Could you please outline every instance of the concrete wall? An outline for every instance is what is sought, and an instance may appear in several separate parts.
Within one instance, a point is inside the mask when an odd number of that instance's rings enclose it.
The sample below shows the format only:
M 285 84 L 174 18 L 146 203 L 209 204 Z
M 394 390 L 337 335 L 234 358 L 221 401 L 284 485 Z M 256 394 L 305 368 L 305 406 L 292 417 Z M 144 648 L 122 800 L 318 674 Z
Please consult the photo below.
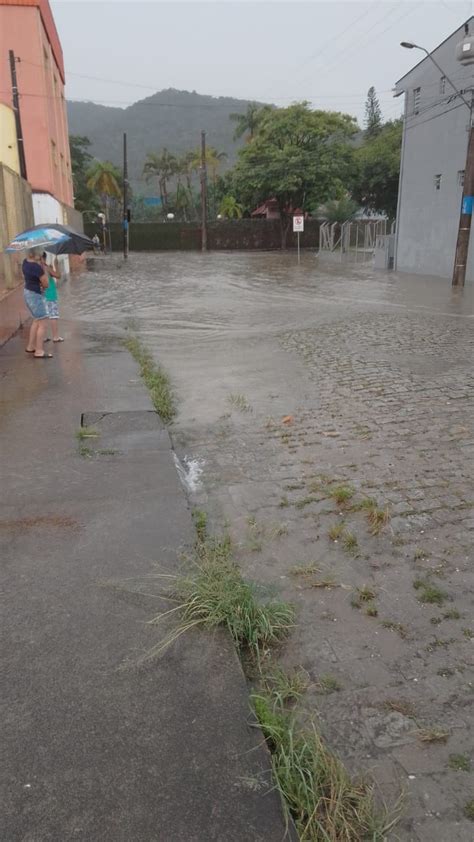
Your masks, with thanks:
M 210 250 L 272 250 L 281 248 L 281 229 L 279 220 L 249 219 L 213 221 L 208 225 L 208 245 Z M 131 223 L 130 228 L 130 249 L 137 251 L 174 250 L 199 250 L 201 246 L 201 232 L 199 226 L 193 223 Z M 319 222 L 313 219 L 305 221 L 305 232 L 301 236 L 301 247 L 317 249 L 319 244 Z M 122 227 L 120 223 L 110 224 L 113 250 L 120 251 L 123 246 Z M 94 224 L 88 223 L 85 226 L 86 233 L 91 237 L 97 232 L 101 239 L 101 229 Z M 286 242 L 289 248 L 296 247 L 297 236 L 290 231 Z
M 406 105 L 397 228 L 396 268 L 401 271 L 448 277 L 452 274 L 462 194 L 462 185 L 459 180 L 459 172 L 464 170 L 467 150 L 470 112 L 446 81 L 442 93 L 441 74 L 427 57 L 397 84 L 398 91 L 406 91 Z M 459 30 L 434 52 L 434 58 L 460 89 L 464 89 L 474 85 L 474 67 L 465 68 L 456 61 L 454 49 L 463 36 L 463 31 Z M 474 236 L 472 235 L 468 273 L 470 281 L 474 276 Z M 421 88 L 418 109 L 414 103 L 414 88 Z M 441 174 L 441 185 L 436 189 L 435 178 Z M 470 103 L 471 95 L 469 91 L 465 96 Z
M 27 317 L 23 302 L 22 289 L 22 278 L 20 268 L 20 259 L 15 255 L 4 255 L 3 250 L 11 239 L 19 232 L 34 224 L 32 199 L 30 186 L 17 173 L 0 163 L 0 344 L 10 337 Z
M 0 162 L 19 174 L 20 171 L 15 119 L 13 109 L 5 104 L 0 102 Z

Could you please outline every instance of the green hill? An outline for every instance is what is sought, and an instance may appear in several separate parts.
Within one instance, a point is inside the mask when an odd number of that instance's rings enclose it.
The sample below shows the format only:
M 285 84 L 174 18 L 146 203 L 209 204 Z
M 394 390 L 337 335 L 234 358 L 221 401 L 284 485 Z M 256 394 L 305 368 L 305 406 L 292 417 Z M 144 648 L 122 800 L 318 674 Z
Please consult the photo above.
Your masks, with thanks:
M 143 163 L 148 152 L 159 151 L 163 146 L 176 153 L 199 147 L 201 130 L 205 129 L 208 144 L 226 153 L 228 157 L 225 166 L 229 166 L 235 161 L 236 151 L 243 141 L 235 142 L 232 137 L 236 126 L 229 118 L 230 113 L 245 113 L 249 101 L 227 97 L 213 97 L 192 92 L 169 89 L 161 91 L 126 108 L 109 107 L 87 102 L 68 102 L 69 131 L 72 135 L 86 135 L 92 143 L 91 154 L 102 160 L 109 160 L 121 167 L 122 159 L 123 132 L 127 132 L 130 180 L 136 192 L 150 193 L 154 191 L 142 179 Z

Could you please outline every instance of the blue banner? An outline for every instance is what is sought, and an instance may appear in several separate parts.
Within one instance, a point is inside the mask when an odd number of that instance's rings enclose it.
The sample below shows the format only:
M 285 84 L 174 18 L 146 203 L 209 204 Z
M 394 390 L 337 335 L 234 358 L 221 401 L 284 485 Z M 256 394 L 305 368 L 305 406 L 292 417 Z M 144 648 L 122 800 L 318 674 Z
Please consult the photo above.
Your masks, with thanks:
M 474 196 L 464 196 L 462 203 L 462 213 L 472 215 L 473 211 L 474 201 Z

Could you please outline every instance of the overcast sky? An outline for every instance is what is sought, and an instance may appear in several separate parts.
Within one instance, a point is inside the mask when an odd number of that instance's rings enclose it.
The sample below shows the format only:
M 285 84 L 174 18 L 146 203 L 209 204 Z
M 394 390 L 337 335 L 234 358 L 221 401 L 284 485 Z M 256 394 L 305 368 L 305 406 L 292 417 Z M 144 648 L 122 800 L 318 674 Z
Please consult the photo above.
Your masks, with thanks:
M 310 100 L 315 107 L 346 111 L 362 119 L 367 88 L 376 86 L 385 119 L 400 115 L 401 102 L 392 98 L 391 87 L 423 54 L 401 49 L 400 40 L 412 40 L 431 50 L 472 14 L 472 0 L 411 0 L 358 2 L 271 0 L 265 2 L 221 0 L 214 2 L 141 0 L 52 0 L 51 4 L 65 55 L 68 97 L 124 106 L 147 96 L 157 90 L 170 87 L 219 96 L 225 95 L 284 104 L 303 99 Z M 99 77 L 102 81 L 87 79 L 82 76 Z

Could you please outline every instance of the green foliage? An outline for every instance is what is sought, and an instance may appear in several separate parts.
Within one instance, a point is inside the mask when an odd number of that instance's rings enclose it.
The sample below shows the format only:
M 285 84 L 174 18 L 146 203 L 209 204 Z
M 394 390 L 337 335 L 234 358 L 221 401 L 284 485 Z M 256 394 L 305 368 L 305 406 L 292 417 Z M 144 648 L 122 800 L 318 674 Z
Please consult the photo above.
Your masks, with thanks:
M 242 218 L 242 207 L 237 201 L 234 196 L 228 195 L 223 197 L 219 207 L 219 213 L 224 217 L 230 219 L 238 219 Z
M 234 135 L 234 140 L 239 139 L 248 133 L 246 138 L 247 142 L 252 141 L 262 120 L 263 117 L 272 106 L 262 106 L 255 102 L 248 102 L 246 112 L 231 113 L 229 116 L 231 120 L 236 123 Z
M 165 146 L 159 153 L 149 152 L 146 158 L 143 169 L 143 173 L 148 181 L 157 178 L 162 207 L 165 213 L 168 209 L 168 181 L 177 174 L 178 162 L 176 156 L 168 151 Z
M 89 151 L 91 144 L 90 140 L 86 136 L 71 135 L 69 139 L 73 182 L 75 207 L 82 212 L 89 212 L 89 218 L 100 211 L 100 203 L 97 196 L 87 185 L 87 174 L 92 164 L 93 158 Z
M 275 198 L 278 204 L 282 225 L 282 247 L 286 246 L 286 237 L 294 209 L 309 210 L 325 201 L 343 188 L 349 177 L 353 153 L 348 141 L 356 130 L 355 120 L 351 116 L 333 112 L 311 111 L 307 103 L 298 103 L 285 108 L 266 110 L 259 124 L 257 133 L 251 143 L 240 151 L 233 178 L 237 198 L 245 207 L 252 208 L 270 198 Z
M 364 144 L 355 151 L 355 169 L 353 175 L 353 185 L 352 194 L 354 199 L 362 206 L 371 211 L 385 213 L 391 218 L 395 218 L 396 214 L 397 204 L 402 136 L 402 119 L 386 122 L 374 136 L 369 136 Z
M 320 210 L 318 215 L 331 223 L 335 222 L 342 223 L 352 218 L 358 210 L 358 206 L 356 202 L 348 196 L 344 196 L 339 199 L 332 199 L 325 204 Z
M 382 115 L 379 101 L 376 95 L 375 89 L 372 85 L 368 90 L 365 108 L 365 116 L 364 121 L 366 138 L 374 137 L 381 132 L 382 124 Z
M 398 820 L 398 810 L 390 816 L 386 810 L 378 810 L 375 801 L 373 784 L 352 779 L 342 763 L 329 749 L 315 727 L 305 730 L 299 727 L 293 714 L 287 710 L 278 694 L 265 690 L 252 696 L 256 716 L 272 753 L 272 767 L 275 780 L 287 813 L 293 817 L 300 838 L 306 842 L 352 842 L 356 840 L 368 840 L 380 842 L 385 839 Z
M 227 628 L 237 648 L 249 650 L 259 661 L 269 647 L 277 643 L 287 636 L 294 623 L 295 613 L 291 605 L 271 597 L 261 597 L 253 584 L 244 580 L 239 569 L 233 560 L 231 542 L 227 536 L 221 539 L 211 538 L 198 541 L 195 548 L 195 562 L 190 573 L 182 578 L 176 577 L 170 597 L 177 605 L 170 611 L 179 613 L 180 618 L 175 628 L 144 657 L 148 659 L 160 653 L 180 636 L 196 626 L 210 630 L 219 627 Z M 157 615 L 150 623 L 155 624 L 170 612 Z
M 121 180 L 122 182 L 122 173 L 116 166 L 109 161 L 94 161 L 87 173 L 87 187 L 101 196 L 105 196 L 113 198 L 120 199 L 122 195 Z
M 131 337 L 124 342 L 126 347 L 140 366 L 140 373 L 150 393 L 151 399 L 156 411 L 165 422 L 170 422 L 173 418 L 176 412 L 172 390 L 169 378 L 162 368 L 156 365 L 150 352 L 146 350 L 136 337 Z

